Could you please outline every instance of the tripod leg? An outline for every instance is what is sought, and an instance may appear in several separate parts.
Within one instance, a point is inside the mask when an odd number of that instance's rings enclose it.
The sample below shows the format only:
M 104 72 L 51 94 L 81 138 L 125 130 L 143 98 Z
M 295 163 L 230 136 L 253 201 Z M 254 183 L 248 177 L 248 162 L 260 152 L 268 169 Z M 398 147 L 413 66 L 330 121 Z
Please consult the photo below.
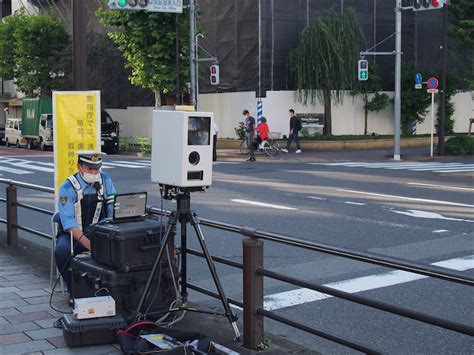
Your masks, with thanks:
M 170 237 L 172 229 L 176 226 L 177 222 L 177 218 L 174 214 L 170 216 L 170 218 L 168 222 L 167 229 L 163 238 L 161 246 L 155 261 L 150 275 L 147 281 L 145 288 L 141 297 L 133 318 L 137 320 L 140 315 L 140 311 L 142 308 L 146 298 L 150 290 L 151 285 L 153 281 L 162 257 L 166 248 L 168 247 L 168 241 Z
M 204 237 L 197 218 L 193 213 L 190 213 L 190 217 L 191 223 L 194 228 L 200 244 L 202 250 L 204 254 L 211 274 L 216 287 L 218 291 L 219 295 L 227 316 L 232 327 L 237 341 L 240 341 L 240 333 L 236 324 L 237 317 L 233 313 L 229 305 L 229 303 L 219 279 L 213 262 L 204 239 Z
M 181 294 L 183 304 L 187 303 L 187 229 L 187 225 L 185 221 L 181 221 L 181 277 Z

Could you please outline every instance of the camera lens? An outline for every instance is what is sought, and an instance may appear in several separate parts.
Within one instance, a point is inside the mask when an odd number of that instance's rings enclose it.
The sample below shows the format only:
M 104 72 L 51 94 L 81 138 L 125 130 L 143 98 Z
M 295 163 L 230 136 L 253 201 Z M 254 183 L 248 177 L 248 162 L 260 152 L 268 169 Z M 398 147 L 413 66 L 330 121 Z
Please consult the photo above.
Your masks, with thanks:
M 189 158 L 188 159 L 190 164 L 195 166 L 196 165 L 200 162 L 200 156 L 198 152 L 194 151 L 189 154 Z

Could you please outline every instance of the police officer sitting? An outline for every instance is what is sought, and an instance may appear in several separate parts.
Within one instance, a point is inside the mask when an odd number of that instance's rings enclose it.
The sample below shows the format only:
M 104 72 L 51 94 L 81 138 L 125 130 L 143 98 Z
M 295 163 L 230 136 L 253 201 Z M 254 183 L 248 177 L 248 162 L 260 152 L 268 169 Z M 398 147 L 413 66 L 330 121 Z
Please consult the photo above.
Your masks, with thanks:
M 67 285 L 68 290 L 71 295 L 71 273 L 69 269 L 71 249 L 71 242 L 70 233 L 72 233 L 74 246 L 74 256 L 91 249 L 90 241 L 86 235 L 89 226 L 105 218 L 113 216 L 113 204 L 116 191 L 110 176 L 105 173 L 101 172 L 102 160 L 101 156 L 105 153 L 93 151 L 80 151 L 75 153 L 78 154 L 77 173 L 67 178 L 60 188 L 58 206 L 60 220 L 55 253 L 56 264 Z

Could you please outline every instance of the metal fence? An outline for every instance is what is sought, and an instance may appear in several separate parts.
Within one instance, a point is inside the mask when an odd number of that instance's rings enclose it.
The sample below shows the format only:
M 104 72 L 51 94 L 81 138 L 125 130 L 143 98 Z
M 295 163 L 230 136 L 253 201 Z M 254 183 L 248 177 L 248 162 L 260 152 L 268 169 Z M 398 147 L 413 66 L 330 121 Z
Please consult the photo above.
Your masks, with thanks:
M 303 280 L 263 268 L 264 254 L 264 241 L 269 241 L 307 250 L 345 258 L 431 277 L 453 283 L 474 286 L 474 278 L 459 272 L 440 267 L 418 263 L 388 256 L 357 251 L 324 244 L 307 241 L 280 234 L 266 232 L 245 227 L 201 218 L 200 223 L 208 227 L 241 235 L 245 237 L 243 241 L 243 264 L 217 256 L 211 256 L 215 262 L 243 270 L 243 302 L 229 297 L 229 302 L 243 309 L 244 346 L 251 349 L 257 349 L 264 337 L 264 317 L 365 353 L 376 354 L 381 352 L 354 341 L 344 338 L 264 309 L 264 295 L 263 278 L 266 277 L 333 296 L 342 299 L 449 330 L 467 335 L 474 336 L 474 327 L 440 318 L 430 315 L 335 289 L 316 283 Z M 23 208 L 49 216 L 53 215 L 53 211 L 18 202 L 17 195 L 17 187 L 50 193 L 54 193 L 54 189 L 46 187 L 4 179 L 0 179 L 0 184 L 6 184 L 6 198 L 0 198 L 0 202 L 6 203 L 6 219 L 0 219 L 0 223 L 6 224 L 7 238 L 7 245 L 16 246 L 18 242 L 18 229 L 50 240 L 52 236 L 19 224 L 17 209 Z M 189 283 L 188 287 L 196 291 L 214 298 L 220 297 L 214 291 Z M 168 216 L 171 212 L 149 207 L 148 213 Z M 201 257 L 205 257 L 200 251 L 189 248 L 181 252 Z

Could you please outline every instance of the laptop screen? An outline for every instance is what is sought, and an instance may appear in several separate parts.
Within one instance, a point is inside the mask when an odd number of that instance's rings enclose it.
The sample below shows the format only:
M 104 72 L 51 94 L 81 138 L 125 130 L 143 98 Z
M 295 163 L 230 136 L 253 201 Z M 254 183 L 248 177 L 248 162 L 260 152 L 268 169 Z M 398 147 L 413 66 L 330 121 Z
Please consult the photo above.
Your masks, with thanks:
M 115 197 L 114 210 L 113 220 L 127 219 L 137 217 L 144 217 L 146 214 L 147 192 L 141 192 L 139 193 L 117 194 Z

